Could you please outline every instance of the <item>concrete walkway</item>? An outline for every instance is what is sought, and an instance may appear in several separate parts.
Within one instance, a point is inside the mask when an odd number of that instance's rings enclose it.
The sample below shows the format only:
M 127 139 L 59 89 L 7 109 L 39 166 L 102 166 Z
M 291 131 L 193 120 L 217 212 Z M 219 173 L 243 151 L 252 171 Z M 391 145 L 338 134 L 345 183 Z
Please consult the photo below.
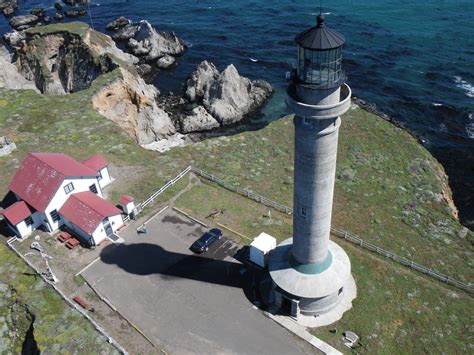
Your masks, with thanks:
M 279 324 L 294 334 L 306 341 L 312 345 L 320 351 L 325 354 L 336 355 L 342 355 L 342 353 L 328 344 L 316 337 L 309 333 L 304 326 L 300 325 L 293 320 L 287 316 L 274 315 L 268 312 L 264 312 L 265 315 Z

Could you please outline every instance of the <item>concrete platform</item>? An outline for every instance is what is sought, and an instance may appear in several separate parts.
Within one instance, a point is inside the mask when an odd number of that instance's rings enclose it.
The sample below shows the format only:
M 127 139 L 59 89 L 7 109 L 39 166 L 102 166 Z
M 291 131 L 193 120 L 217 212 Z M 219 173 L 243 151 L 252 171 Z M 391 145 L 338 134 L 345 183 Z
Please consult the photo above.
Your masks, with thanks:
M 344 285 L 351 275 L 351 267 L 350 260 L 344 250 L 333 241 L 329 241 L 329 251 L 332 255 L 332 261 L 330 266 L 320 273 L 312 274 L 306 274 L 299 272 L 291 266 L 289 256 L 292 246 L 293 238 L 289 238 L 278 245 L 274 251 L 270 260 L 269 267 L 270 274 L 275 284 L 285 291 L 295 296 L 307 298 L 318 298 L 327 296 L 337 292 Z
M 344 286 L 344 291 L 342 299 L 337 306 L 328 312 L 318 316 L 308 316 L 301 314 L 296 319 L 292 319 L 297 323 L 302 326 L 311 328 L 315 328 L 329 325 L 334 323 L 341 319 L 344 313 L 352 308 L 352 302 L 357 296 L 357 291 L 356 284 L 354 279 L 351 274 L 349 278 Z

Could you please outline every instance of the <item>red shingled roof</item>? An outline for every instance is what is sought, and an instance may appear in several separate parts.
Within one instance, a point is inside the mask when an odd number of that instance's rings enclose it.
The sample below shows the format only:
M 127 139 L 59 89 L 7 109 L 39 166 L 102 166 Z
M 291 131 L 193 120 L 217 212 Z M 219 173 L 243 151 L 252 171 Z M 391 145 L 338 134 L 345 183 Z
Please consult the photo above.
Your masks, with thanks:
M 105 200 L 99 197 L 95 194 L 89 191 L 84 192 L 76 193 L 71 195 L 59 211 L 59 214 L 65 217 L 65 218 L 88 234 L 92 234 L 104 218 L 122 213 L 120 210 Z
M 82 162 L 81 163 L 97 172 L 99 171 L 108 165 L 107 161 L 103 156 L 99 154 L 95 154 Z
M 15 203 L 6 209 L 2 212 L 3 216 L 13 225 L 17 225 L 20 222 L 24 220 L 32 214 L 32 212 L 24 201 L 20 201 Z
M 128 195 L 124 195 L 120 197 L 119 203 L 123 205 L 127 205 L 129 203 L 134 201 L 134 198 L 132 196 Z
M 78 162 L 65 154 L 59 153 L 29 153 L 16 173 L 11 183 L 9 188 L 32 207 L 39 211 L 44 212 L 49 203 L 60 186 L 65 177 L 75 177 L 88 176 L 93 177 L 97 176 L 96 171 Z

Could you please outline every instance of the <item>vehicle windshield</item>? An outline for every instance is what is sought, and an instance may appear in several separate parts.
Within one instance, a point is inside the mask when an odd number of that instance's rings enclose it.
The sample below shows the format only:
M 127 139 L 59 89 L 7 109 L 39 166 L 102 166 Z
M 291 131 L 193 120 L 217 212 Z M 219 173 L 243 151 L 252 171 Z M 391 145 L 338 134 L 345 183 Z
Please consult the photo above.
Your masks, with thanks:
M 208 243 L 209 241 L 213 239 L 213 235 L 209 233 L 207 233 L 203 235 L 199 240 L 204 243 Z

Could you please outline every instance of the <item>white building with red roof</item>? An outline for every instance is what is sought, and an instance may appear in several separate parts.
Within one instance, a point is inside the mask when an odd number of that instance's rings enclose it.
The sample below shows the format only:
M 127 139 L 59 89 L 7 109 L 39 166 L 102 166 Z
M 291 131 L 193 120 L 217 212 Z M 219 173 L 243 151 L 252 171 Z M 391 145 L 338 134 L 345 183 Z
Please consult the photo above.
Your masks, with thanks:
M 108 163 L 101 155 L 95 155 L 81 163 L 62 153 L 29 153 L 14 176 L 9 187 L 17 201 L 2 212 L 7 225 L 20 237 L 25 237 L 40 227 L 48 232 L 53 232 L 65 225 L 75 232 L 87 243 L 91 245 L 97 245 L 123 225 L 122 211 L 103 199 L 102 188 L 112 181 L 108 169 Z

